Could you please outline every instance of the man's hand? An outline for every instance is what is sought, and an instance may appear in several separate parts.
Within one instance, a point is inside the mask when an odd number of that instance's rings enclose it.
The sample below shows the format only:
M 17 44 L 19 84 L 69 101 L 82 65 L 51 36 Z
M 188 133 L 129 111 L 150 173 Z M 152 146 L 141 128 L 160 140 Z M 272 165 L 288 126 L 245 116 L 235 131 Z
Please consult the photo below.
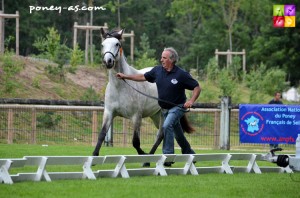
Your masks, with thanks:
M 189 101 L 186 101 L 184 105 L 184 108 L 191 108 L 193 104 L 193 101 L 192 103 L 189 99 Z
M 116 76 L 118 79 L 124 79 L 125 78 L 125 74 L 121 73 L 117 73 Z
M 144 78 L 144 74 L 131 74 L 117 73 L 115 76 L 119 79 L 124 79 L 136 81 L 146 81 L 145 76 Z
M 191 108 L 195 101 L 196 101 L 200 94 L 201 90 L 200 86 L 198 86 L 194 88 L 193 93 L 191 99 L 185 102 L 184 107 L 185 108 Z

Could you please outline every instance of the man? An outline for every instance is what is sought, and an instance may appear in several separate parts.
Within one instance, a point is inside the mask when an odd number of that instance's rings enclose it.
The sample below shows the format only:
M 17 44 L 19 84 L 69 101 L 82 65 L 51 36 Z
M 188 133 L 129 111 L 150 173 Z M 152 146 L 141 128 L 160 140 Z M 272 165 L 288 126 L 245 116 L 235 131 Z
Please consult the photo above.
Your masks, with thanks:
M 274 94 L 274 98 L 267 104 L 283 104 L 281 100 L 281 93 L 279 92 L 277 92 Z
M 192 150 L 190 145 L 184 135 L 183 130 L 180 124 L 180 119 L 185 113 L 187 108 L 190 108 L 200 95 L 201 89 L 199 84 L 190 74 L 179 67 L 175 64 L 178 60 L 178 55 L 175 49 L 170 47 L 171 48 L 165 48 L 161 56 L 161 65 L 156 66 L 150 71 L 143 74 L 128 75 L 121 73 L 116 74 L 117 78 L 138 81 L 148 81 L 152 83 L 156 83 L 158 92 L 159 104 L 162 109 L 162 112 L 165 119 L 163 126 L 164 137 L 163 144 L 163 154 L 174 154 L 174 135 L 177 142 L 181 148 L 183 154 L 192 154 L 196 153 Z M 188 101 L 185 94 L 185 89 L 193 90 L 191 98 Z M 165 166 L 171 166 L 171 163 L 165 163 Z
M 268 104 L 283 104 L 281 100 L 281 94 L 280 92 L 276 92 L 274 95 L 274 97 L 271 101 L 270 100 Z M 270 144 L 270 149 L 273 149 L 278 148 L 279 145 L 277 144 Z

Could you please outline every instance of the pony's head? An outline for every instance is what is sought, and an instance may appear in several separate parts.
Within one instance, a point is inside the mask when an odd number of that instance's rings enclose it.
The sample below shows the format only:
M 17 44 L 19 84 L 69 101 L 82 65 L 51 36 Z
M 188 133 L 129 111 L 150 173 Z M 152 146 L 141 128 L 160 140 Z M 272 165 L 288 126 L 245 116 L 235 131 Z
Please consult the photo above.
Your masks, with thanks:
M 101 29 L 101 33 L 104 40 L 102 43 L 102 50 L 103 58 L 103 62 L 106 67 L 106 68 L 110 69 L 114 67 L 117 60 L 119 60 L 119 59 L 122 54 L 122 50 L 121 41 L 122 35 L 124 30 L 123 29 L 119 31 L 106 32 L 102 27 Z

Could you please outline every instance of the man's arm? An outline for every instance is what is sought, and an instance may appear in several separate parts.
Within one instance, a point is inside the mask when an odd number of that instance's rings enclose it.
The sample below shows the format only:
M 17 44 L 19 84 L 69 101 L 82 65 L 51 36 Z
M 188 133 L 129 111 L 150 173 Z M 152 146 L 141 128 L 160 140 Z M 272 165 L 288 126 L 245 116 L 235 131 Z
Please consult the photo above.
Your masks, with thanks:
M 187 103 L 184 104 L 184 108 L 191 108 L 192 106 L 199 96 L 201 91 L 201 89 L 200 85 L 196 87 L 195 87 L 193 91 L 191 99 L 185 102 Z
M 136 81 L 146 81 L 146 79 L 144 75 L 145 74 L 138 74 L 128 75 L 121 73 L 117 73 L 116 76 L 117 78 L 122 79 L 126 79 Z

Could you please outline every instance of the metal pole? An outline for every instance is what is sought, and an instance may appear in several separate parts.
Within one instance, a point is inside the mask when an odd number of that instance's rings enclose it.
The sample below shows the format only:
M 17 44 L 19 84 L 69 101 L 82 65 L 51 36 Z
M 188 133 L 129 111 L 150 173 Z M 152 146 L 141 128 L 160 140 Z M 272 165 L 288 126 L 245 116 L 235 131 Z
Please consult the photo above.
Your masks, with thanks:
M 231 101 L 230 97 L 226 96 L 225 96 L 221 98 L 221 108 L 220 127 L 220 149 L 225 150 L 230 150 L 230 111 Z

